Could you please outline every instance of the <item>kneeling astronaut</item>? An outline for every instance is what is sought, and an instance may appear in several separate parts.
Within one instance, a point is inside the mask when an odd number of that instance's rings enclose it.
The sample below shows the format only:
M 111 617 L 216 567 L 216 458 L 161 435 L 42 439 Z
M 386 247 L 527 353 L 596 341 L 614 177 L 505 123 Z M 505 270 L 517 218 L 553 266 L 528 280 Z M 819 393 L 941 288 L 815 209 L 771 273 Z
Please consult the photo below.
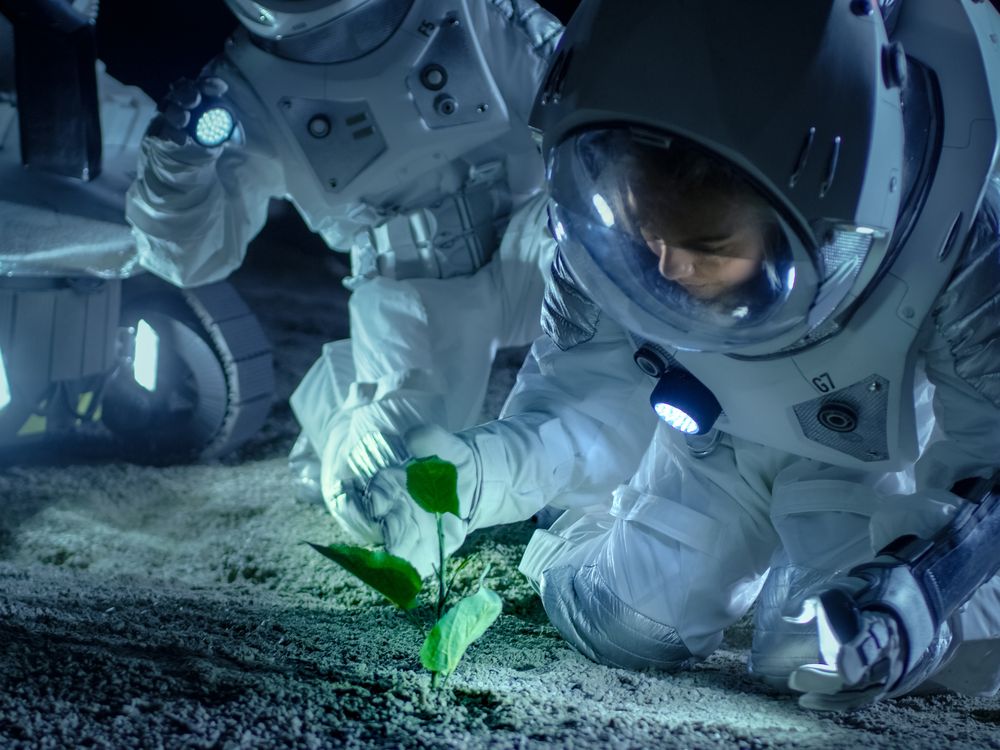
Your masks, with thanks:
M 532 117 L 543 133 L 558 253 L 543 310 L 544 337 L 535 344 L 500 420 L 452 435 L 430 426 L 411 431 L 405 441 L 412 456 L 435 454 L 458 465 L 463 517 L 446 531 L 453 549 L 469 530 L 528 517 L 547 503 L 566 510 L 550 529 L 536 531 L 521 562 L 554 624 L 580 653 L 609 666 L 673 670 L 705 658 L 719 646 L 724 631 L 758 602 L 750 669 L 763 679 L 800 691 L 803 706 L 836 711 L 929 687 L 992 695 L 1000 684 L 1000 497 L 995 479 L 1000 455 L 1000 187 L 995 177 L 1000 51 L 988 40 L 1000 25 L 992 5 L 966 0 L 905 0 L 883 10 L 868 0 L 786 1 L 766 6 L 741 0 L 635 2 L 627 15 L 611 0 L 584 0 L 567 29 Z M 434 522 L 406 498 L 404 470 L 394 465 L 375 474 L 363 496 L 339 515 L 344 526 L 431 571 L 435 546 Z
M 330 247 L 351 255 L 350 339 L 329 343 L 290 400 L 303 431 L 291 458 L 306 497 L 319 497 L 320 462 L 330 481 L 350 480 L 353 465 L 366 466 L 412 425 L 430 422 L 456 431 L 478 422 L 496 348 L 528 344 L 540 333 L 538 313 L 555 244 L 545 230 L 542 163 L 526 122 L 549 55 L 563 27 L 532 0 L 225 0 L 243 25 L 198 80 L 177 83 L 143 142 L 138 178 L 129 193 L 127 209 L 144 267 L 180 286 L 198 286 L 227 276 L 242 263 L 248 244 L 266 222 L 269 198 L 287 198 Z M 372 432 L 388 440 L 366 442 Z

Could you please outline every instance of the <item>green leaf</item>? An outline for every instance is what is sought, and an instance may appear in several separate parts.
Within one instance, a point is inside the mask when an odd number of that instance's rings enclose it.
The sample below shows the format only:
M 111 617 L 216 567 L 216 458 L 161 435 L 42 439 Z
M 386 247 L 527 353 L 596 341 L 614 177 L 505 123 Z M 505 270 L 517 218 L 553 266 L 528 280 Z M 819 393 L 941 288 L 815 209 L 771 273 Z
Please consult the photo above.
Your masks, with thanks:
M 441 514 L 450 513 L 459 517 L 459 502 L 457 492 L 457 470 L 454 465 L 435 456 L 413 460 L 407 466 L 407 490 L 419 506 L 428 512 Z
M 403 610 L 413 609 L 416 605 L 416 597 L 422 587 L 422 580 L 418 573 L 407 560 L 390 554 L 383 550 L 370 550 L 366 548 L 339 544 L 324 546 L 308 543 L 312 548 L 336 563 L 387 598 Z
M 425 668 L 432 672 L 446 677 L 453 672 L 469 645 L 483 635 L 502 612 L 502 599 L 493 591 L 482 586 L 476 593 L 461 600 L 454 606 L 436 623 L 427 637 L 420 651 L 421 662 Z

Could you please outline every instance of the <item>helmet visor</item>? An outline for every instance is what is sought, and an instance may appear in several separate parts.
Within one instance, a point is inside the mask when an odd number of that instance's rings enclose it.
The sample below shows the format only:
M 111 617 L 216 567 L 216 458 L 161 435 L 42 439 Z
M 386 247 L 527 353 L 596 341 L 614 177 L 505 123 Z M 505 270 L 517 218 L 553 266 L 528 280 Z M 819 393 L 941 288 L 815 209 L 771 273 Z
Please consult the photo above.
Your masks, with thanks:
M 585 131 L 569 137 L 554 149 L 549 165 L 553 228 L 565 259 L 588 291 L 607 313 L 634 331 L 683 348 L 723 351 L 774 340 L 806 323 L 819 278 L 815 257 L 764 194 L 739 169 L 687 140 L 653 136 L 621 127 Z
M 338 4 L 341 0 L 258 0 L 252 4 L 272 11 L 284 13 L 306 13 L 318 10 Z

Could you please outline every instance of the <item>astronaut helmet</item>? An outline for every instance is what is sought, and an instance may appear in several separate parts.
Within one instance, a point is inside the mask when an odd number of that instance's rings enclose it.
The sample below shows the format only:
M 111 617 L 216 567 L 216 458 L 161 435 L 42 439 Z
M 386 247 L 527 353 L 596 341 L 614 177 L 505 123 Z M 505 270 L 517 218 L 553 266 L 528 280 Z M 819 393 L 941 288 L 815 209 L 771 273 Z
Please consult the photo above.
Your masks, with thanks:
M 889 44 L 878 7 L 865 0 L 784 0 L 765 4 L 734 0 L 660 0 L 636 4 L 635 13 L 623 14 L 612 0 L 585 0 L 569 24 L 531 117 L 533 126 L 542 131 L 551 197 L 551 224 L 569 271 L 608 315 L 639 336 L 682 349 L 765 356 L 786 351 L 837 327 L 837 318 L 868 285 L 886 256 L 900 204 L 903 132 L 899 82 L 885 76 L 884 63 Z
M 243 25 L 247 27 L 253 35 L 267 39 L 280 39 L 305 33 L 348 14 L 370 3 L 376 3 L 380 0 L 224 0 Z

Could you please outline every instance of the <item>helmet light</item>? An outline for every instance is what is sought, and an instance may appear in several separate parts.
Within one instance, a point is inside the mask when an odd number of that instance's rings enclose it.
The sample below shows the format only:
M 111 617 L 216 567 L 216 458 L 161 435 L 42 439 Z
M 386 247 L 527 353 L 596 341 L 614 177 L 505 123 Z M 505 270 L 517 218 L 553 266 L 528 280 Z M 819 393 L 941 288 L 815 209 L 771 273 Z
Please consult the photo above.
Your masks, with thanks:
M 687 371 L 675 366 L 666 370 L 660 377 L 650 397 L 651 404 L 657 415 L 673 428 L 689 435 L 702 435 L 711 430 L 722 410 L 718 401 L 708 388 Z

